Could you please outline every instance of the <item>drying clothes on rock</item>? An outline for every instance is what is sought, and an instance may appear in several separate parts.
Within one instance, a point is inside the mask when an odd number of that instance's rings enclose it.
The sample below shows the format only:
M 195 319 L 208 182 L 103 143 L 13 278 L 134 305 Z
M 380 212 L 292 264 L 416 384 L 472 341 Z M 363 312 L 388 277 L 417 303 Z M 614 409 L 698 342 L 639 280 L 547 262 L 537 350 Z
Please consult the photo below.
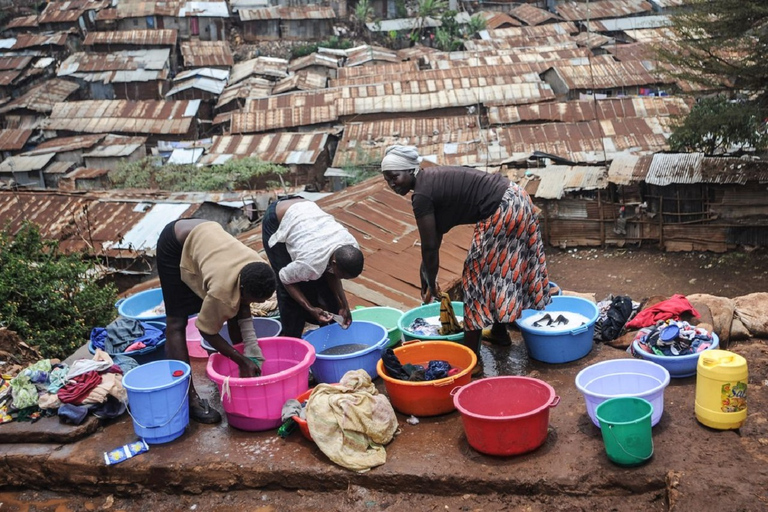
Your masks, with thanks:
M 457 318 L 454 311 L 451 300 L 448 294 L 444 292 L 441 292 L 440 314 L 439 317 L 441 326 L 438 331 L 441 336 L 449 335 L 459 333 L 463 331 L 463 324 Z
M 521 325 L 530 329 L 549 330 L 555 331 L 571 329 L 587 324 L 591 320 L 581 314 L 569 311 L 542 311 L 531 315 L 520 321 Z
M 102 377 L 97 371 L 91 371 L 76 376 L 72 379 L 63 387 L 59 390 L 57 394 L 60 400 L 64 403 L 72 403 L 78 405 L 82 404 L 85 399 L 89 396 L 90 392 L 98 386 L 102 382 Z
M 58 415 L 62 422 L 74 425 L 80 425 L 84 421 L 88 414 L 89 408 L 85 406 L 81 406 L 70 404 L 64 404 L 58 408 Z
M 136 343 L 142 343 L 146 346 L 154 346 L 161 342 L 165 337 L 165 333 L 161 330 L 148 323 L 123 317 L 119 317 L 105 328 L 98 327 L 91 330 L 90 339 L 95 349 L 99 348 L 111 354 L 121 353 L 125 352 L 128 347 Z
M 391 441 L 398 427 L 398 423 L 393 409 L 387 397 L 378 393 L 367 372 L 363 370 L 354 370 L 346 373 L 338 385 L 320 384 L 314 389 L 308 400 L 306 411 L 307 424 L 313 439 L 322 452 L 333 462 L 351 470 L 364 471 L 386 463 L 386 451 L 383 445 Z
M 61 364 L 52 369 L 48 377 L 48 385 L 46 389 L 47 393 L 56 394 L 60 388 L 66 384 L 67 376 L 69 372 L 69 368 L 67 365 Z
M 639 348 L 655 355 L 672 357 L 698 353 L 710 347 L 713 342 L 712 336 L 707 330 L 690 325 L 688 322 L 679 321 L 663 323 L 649 328 L 642 328 L 634 339 L 638 341 Z M 633 353 L 633 347 L 630 347 L 629 351 Z
M 19 410 L 34 406 L 37 406 L 38 398 L 38 391 L 36 387 L 31 381 L 29 375 L 22 372 L 10 381 L 11 391 L 13 399 L 12 403 L 12 407 Z
M 637 329 L 654 325 L 659 321 L 671 319 L 679 320 L 682 314 L 691 313 L 695 318 L 700 316 L 685 296 L 681 294 L 675 294 L 669 299 L 654 305 L 641 311 L 630 321 L 626 325 L 626 329 Z
M 55 393 L 50 393 L 46 392 L 39 395 L 37 406 L 41 409 L 56 409 L 63 405 L 61 401 Z
M 594 337 L 595 341 L 610 341 L 619 337 L 625 325 L 636 313 L 639 308 L 640 304 L 632 301 L 629 297 L 624 296 L 610 297 L 597 304 L 599 312 L 597 320 L 595 324 Z
M 99 404 L 105 402 L 110 394 L 112 396 L 123 402 L 127 401 L 127 393 L 122 384 L 122 375 L 108 372 L 101 375 L 101 382 L 91 390 L 87 397 L 84 398 L 81 403 L 84 405 L 93 404 Z

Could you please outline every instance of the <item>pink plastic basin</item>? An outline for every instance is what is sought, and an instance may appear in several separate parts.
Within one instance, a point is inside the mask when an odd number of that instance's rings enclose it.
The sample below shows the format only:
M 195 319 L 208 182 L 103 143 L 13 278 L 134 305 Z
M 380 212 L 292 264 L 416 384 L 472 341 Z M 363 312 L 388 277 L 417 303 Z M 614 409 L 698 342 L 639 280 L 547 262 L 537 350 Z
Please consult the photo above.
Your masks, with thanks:
M 189 355 L 192 358 L 204 359 L 208 358 L 208 353 L 201 345 L 202 337 L 199 331 L 196 327 L 195 324 L 197 316 L 189 317 L 186 329 L 186 342 Z
M 259 344 L 266 359 L 262 368 L 262 376 L 253 378 L 239 378 L 238 366 L 233 361 L 219 353 L 212 354 L 208 359 L 207 374 L 218 387 L 226 417 L 231 426 L 245 431 L 263 431 L 280 427 L 282 406 L 287 400 L 297 397 L 308 389 L 309 368 L 315 360 L 315 351 L 313 346 L 304 340 L 286 337 L 259 338 Z M 244 345 L 238 344 L 233 347 L 242 353 Z

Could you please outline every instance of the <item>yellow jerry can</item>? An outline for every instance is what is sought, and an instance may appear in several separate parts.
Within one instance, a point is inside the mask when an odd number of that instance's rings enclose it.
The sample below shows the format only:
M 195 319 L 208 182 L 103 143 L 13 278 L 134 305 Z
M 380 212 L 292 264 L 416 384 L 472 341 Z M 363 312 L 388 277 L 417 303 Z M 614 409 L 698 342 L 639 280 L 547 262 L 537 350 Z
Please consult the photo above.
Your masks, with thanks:
M 724 350 L 709 350 L 702 353 L 698 361 L 695 400 L 695 412 L 697 420 L 704 425 L 721 430 L 736 429 L 742 426 L 747 416 L 747 394 L 748 372 L 746 359 L 740 355 Z

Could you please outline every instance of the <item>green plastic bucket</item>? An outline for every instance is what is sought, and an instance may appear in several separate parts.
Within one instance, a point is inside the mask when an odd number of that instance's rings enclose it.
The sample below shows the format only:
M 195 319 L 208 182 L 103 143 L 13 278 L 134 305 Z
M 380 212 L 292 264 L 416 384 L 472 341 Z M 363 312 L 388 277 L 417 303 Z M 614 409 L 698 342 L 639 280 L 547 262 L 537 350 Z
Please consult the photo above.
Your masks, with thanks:
M 388 333 L 389 341 L 386 347 L 393 347 L 401 341 L 402 336 L 402 332 L 397 324 L 404 313 L 399 310 L 391 307 L 377 306 L 375 307 L 363 307 L 356 309 L 351 312 L 352 319 L 377 323 L 385 328 Z
M 652 403 L 642 398 L 634 397 L 617 397 L 605 401 L 596 407 L 595 413 L 600 425 L 603 439 L 608 458 L 613 462 L 622 466 L 636 466 L 649 460 L 653 454 L 652 429 L 651 420 L 653 409 Z

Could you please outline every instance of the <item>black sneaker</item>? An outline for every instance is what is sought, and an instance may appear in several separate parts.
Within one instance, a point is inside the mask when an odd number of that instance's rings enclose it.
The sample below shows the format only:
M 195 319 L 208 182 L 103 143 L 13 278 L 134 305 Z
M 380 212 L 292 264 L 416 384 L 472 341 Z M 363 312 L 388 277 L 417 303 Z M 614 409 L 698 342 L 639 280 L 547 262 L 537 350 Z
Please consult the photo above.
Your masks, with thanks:
M 191 419 L 199 423 L 208 424 L 215 424 L 221 422 L 222 418 L 220 413 L 211 407 L 207 400 L 198 398 L 199 399 L 191 399 L 189 408 L 190 418 Z

